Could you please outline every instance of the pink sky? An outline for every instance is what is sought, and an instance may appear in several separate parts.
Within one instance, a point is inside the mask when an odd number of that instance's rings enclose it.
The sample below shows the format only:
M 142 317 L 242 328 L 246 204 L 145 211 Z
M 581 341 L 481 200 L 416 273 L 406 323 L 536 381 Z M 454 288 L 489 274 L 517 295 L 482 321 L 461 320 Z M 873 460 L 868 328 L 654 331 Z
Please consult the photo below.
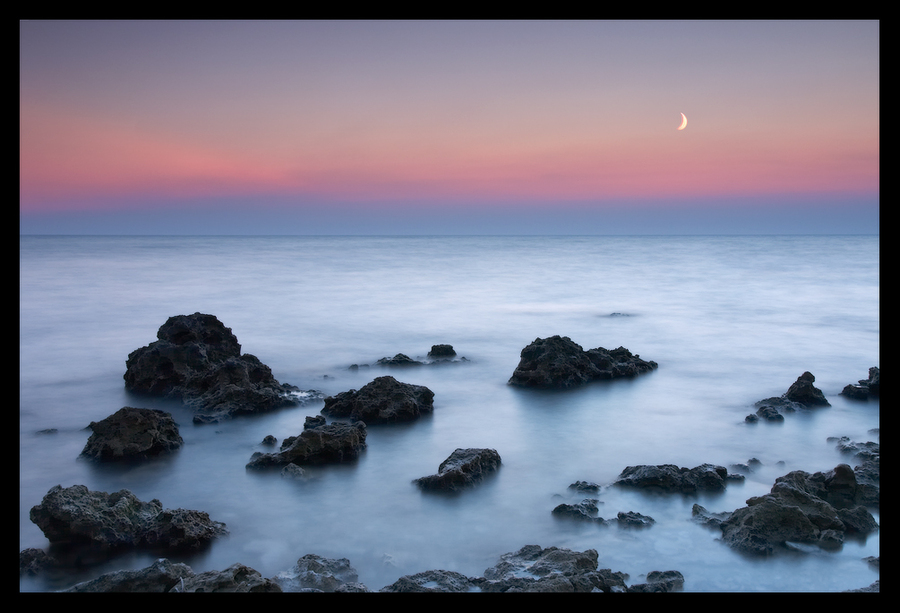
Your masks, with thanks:
M 520 202 L 523 207 L 562 201 L 602 209 L 604 203 L 632 199 L 679 202 L 718 197 L 845 197 L 877 202 L 879 187 L 879 23 L 875 22 L 28 22 L 21 23 L 20 136 L 20 210 L 22 214 L 126 209 L 157 201 L 161 207 L 223 197 L 298 203 L 403 202 L 425 208 L 451 202 Z M 689 118 L 686 129 L 678 132 L 682 112 Z

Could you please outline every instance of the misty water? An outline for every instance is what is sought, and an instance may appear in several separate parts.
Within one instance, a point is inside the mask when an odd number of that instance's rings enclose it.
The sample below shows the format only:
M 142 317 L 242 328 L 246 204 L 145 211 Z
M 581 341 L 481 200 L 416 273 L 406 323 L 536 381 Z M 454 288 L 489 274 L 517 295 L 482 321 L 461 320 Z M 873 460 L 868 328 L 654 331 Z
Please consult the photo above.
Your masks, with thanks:
M 203 510 L 231 531 L 200 554 L 169 557 L 202 572 L 241 562 L 270 578 L 289 569 L 306 553 L 349 560 L 369 590 L 377 590 L 406 574 L 440 568 L 478 577 L 502 555 L 528 544 L 598 550 L 600 567 L 628 573 L 631 585 L 653 570 L 680 570 L 686 591 L 838 591 L 869 586 L 879 575 L 863 558 L 879 555 L 879 534 L 846 542 L 838 552 L 810 548 L 758 560 L 738 554 L 690 517 L 695 502 L 714 512 L 736 510 L 791 470 L 826 471 L 855 459 L 840 453 L 828 437 L 878 441 L 879 402 L 851 401 L 838 393 L 879 365 L 879 257 L 878 236 L 650 237 L 24 237 L 20 241 L 20 548 L 50 548 L 28 512 L 56 484 L 110 492 L 128 488 L 144 501 L 159 499 L 164 507 Z M 411 423 L 369 427 L 365 453 L 354 463 L 305 468 L 310 479 L 299 481 L 244 468 L 267 434 L 280 440 L 301 433 L 306 416 L 319 414 L 323 402 L 209 425 L 195 425 L 182 405 L 132 397 L 124 388 L 125 359 L 131 351 L 151 343 L 168 316 L 198 312 L 214 314 L 284 383 L 329 394 L 359 388 L 383 373 L 433 390 L 435 412 Z M 506 384 L 526 344 L 558 333 L 587 348 L 623 346 L 660 367 L 648 375 L 553 392 L 522 389 Z M 130 466 L 102 465 L 78 458 L 90 433 L 86 427 L 125 406 L 161 408 L 176 416 L 185 445 L 173 455 Z M 607 487 L 629 465 L 670 463 L 690 468 L 707 462 L 730 467 L 753 458 L 763 465 L 718 495 L 660 495 Z M 411 481 L 436 472 L 440 462 L 459 446 L 496 448 L 503 462 L 497 474 L 458 496 L 425 495 Z M 600 517 L 631 510 L 655 518 L 654 526 L 638 530 L 559 520 L 550 513 L 557 504 L 584 499 L 567 488 L 578 479 L 602 484 Z M 787 414 L 784 423 L 745 423 L 755 401 L 784 393 L 803 371 L 811 372 L 832 406 Z M 144 568 L 159 556 L 138 552 L 20 581 L 21 591 L 58 590 L 113 570 Z M 451 344 L 465 362 L 397 371 L 373 363 L 399 353 L 422 359 L 434 344 Z

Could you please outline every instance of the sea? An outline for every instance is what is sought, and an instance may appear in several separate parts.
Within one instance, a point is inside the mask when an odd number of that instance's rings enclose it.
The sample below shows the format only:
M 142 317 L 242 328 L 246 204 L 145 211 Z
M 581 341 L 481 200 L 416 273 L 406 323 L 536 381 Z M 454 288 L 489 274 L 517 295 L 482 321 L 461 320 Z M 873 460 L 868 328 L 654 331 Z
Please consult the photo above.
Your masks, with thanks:
M 850 400 L 839 393 L 879 365 L 879 236 L 20 236 L 19 547 L 50 550 L 50 544 L 28 513 L 52 487 L 81 484 L 104 493 L 128 489 L 143 501 L 159 500 L 164 508 L 201 510 L 230 530 L 201 552 L 168 556 L 199 573 L 241 563 L 271 578 L 290 571 L 305 554 L 348 559 L 364 585 L 374 592 L 406 575 L 439 568 L 479 577 L 503 555 L 527 545 L 598 551 L 599 567 L 628 574 L 627 584 L 643 583 L 650 571 L 678 570 L 684 577 L 684 592 L 835 592 L 864 588 L 878 579 L 878 531 L 829 551 L 801 545 L 764 559 L 737 553 L 691 516 L 695 502 L 711 512 L 732 511 L 770 490 L 776 478 L 795 470 L 817 472 L 860 461 L 839 451 L 834 437 L 879 442 L 880 401 Z M 355 462 L 306 468 L 304 480 L 245 468 L 268 434 L 280 441 L 301 432 L 306 417 L 320 414 L 322 399 L 280 411 L 198 426 L 181 403 L 131 396 L 123 385 L 127 354 L 156 340 L 157 329 L 171 316 L 197 312 L 215 315 L 282 382 L 329 395 L 361 387 L 381 375 L 433 390 L 435 411 L 413 422 L 368 427 L 367 448 Z M 659 366 L 649 374 L 553 392 L 508 385 L 524 346 L 552 335 L 567 336 L 586 349 L 624 347 Z M 172 412 L 185 444 L 173 454 L 133 465 L 105 465 L 81 458 L 90 426 L 128 405 Z M 690 468 L 706 462 L 745 475 L 718 494 L 660 494 L 611 486 L 628 465 L 671 464 Z M 421 492 L 412 480 L 432 474 L 456 448 L 493 448 L 502 456 L 500 469 L 475 487 L 452 496 Z M 19 578 L 22 592 L 58 591 L 114 570 L 145 568 L 160 556 L 141 551 L 81 561 L 64 570 Z M 831 406 L 786 414 L 782 423 L 745 421 L 758 400 L 780 395 L 807 370 Z M 604 519 L 632 510 L 656 521 L 641 529 L 562 520 L 551 513 L 558 504 L 579 502 L 593 496 Z M 400 353 L 422 362 L 434 344 L 452 344 L 457 361 L 397 370 L 376 363 Z M 578 493 L 568 487 L 579 480 L 601 485 L 597 495 Z

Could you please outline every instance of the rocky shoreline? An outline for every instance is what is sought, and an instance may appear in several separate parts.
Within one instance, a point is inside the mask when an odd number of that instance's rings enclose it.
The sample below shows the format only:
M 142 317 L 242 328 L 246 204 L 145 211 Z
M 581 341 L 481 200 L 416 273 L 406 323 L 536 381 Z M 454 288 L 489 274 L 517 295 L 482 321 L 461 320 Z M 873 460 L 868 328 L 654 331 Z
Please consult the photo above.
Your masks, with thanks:
M 313 390 L 304 391 L 274 379 L 270 368 L 242 350 L 234 334 L 213 315 L 198 314 L 170 317 L 157 333 L 157 340 L 131 353 L 126 360 L 125 388 L 139 397 L 177 399 L 194 410 L 193 422 L 203 424 L 324 400 L 321 416 L 307 417 L 302 432 L 285 437 L 277 452 L 252 454 L 246 470 L 280 469 L 283 477 L 303 478 L 303 466 L 351 462 L 366 451 L 367 425 L 411 422 L 434 411 L 434 394 L 429 388 L 382 375 L 361 388 L 326 397 Z M 369 592 L 348 559 L 328 559 L 307 553 L 294 568 L 269 578 L 239 563 L 219 571 L 196 573 L 187 565 L 167 559 L 177 552 L 203 550 L 229 530 L 202 511 L 164 508 L 160 500 L 142 501 L 127 489 L 112 493 L 90 491 L 84 485 L 56 486 L 31 510 L 30 517 L 51 543 L 51 551 L 28 549 L 20 552 L 20 575 L 34 575 L 67 567 L 53 551 L 86 550 L 112 555 L 137 548 L 164 556 L 145 569 L 109 573 L 63 590 L 75 592 L 283 592 Z M 740 553 L 763 558 L 808 545 L 827 552 L 839 549 L 847 538 L 862 538 L 880 529 L 869 509 L 880 508 L 880 452 L 878 443 L 838 439 L 828 439 L 859 462 L 854 468 L 847 462 L 814 474 L 795 470 L 776 479 L 769 494 L 749 498 L 741 509 L 712 512 L 694 503 L 691 519 L 719 532 L 722 543 Z M 600 566 L 598 552 L 526 545 L 501 557 L 479 577 L 471 577 L 447 570 L 429 570 L 404 576 L 377 592 L 667 592 L 682 590 L 687 580 L 678 570 L 648 570 L 644 581 L 630 584 L 628 575 Z M 669 495 L 691 496 L 705 492 L 721 492 L 758 460 L 731 468 L 709 464 L 688 468 L 672 464 L 627 466 L 613 483 L 602 485 L 579 480 L 568 488 L 587 497 L 574 504 L 561 503 L 548 511 L 559 519 L 591 522 L 601 527 L 651 528 L 655 519 L 629 510 L 607 520 L 599 516 L 599 497 L 605 488 L 633 488 Z M 611 379 L 646 374 L 660 367 L 623 348 L 585 350 L 567 337 L 555 336 L 536 340 L 525 348 L 508 384 L 524 388 L 563 389 Z M 91 433 L 81 456 L 100 463 L 141 462 L 178 451 L 184 443 L 170 414 L 156 409 L 127 407 L 89 426 Z M 497 449 L 458 448 L 431 474 L 412 481 L 424 491 L 462 495 L 498 471 L 503 463 Z M 782 421 L 785 413 L 831 406 L 809 372 L 805 371 L 783 396 L 761 400 L 745 422 Z M 463 363 L 449 344 L 433 345 L 425 362 L 400 354 L 375 363 L 387 367 L 418 367 L 430 364 Z M 880 396 L 880 371 L 873 366 L 868 378 L 847 386 L 841 394 L 862 402 Z M 879 591 L 878 581 L 857 591 Z M 274 436 L 263 443 L 275 445 Z

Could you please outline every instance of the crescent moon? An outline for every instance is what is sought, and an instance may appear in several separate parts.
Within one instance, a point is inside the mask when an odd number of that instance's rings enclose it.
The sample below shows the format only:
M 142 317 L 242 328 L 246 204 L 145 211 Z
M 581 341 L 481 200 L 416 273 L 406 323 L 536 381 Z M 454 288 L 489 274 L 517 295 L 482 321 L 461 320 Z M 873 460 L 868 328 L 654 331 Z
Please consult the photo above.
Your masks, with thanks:
M 682 114 L 681 112 L 682 120 L 682 124 L 676 129 L 681 130 L 682 130 L 686 127 L 687 123 L 687 119 L 683 112 Z

